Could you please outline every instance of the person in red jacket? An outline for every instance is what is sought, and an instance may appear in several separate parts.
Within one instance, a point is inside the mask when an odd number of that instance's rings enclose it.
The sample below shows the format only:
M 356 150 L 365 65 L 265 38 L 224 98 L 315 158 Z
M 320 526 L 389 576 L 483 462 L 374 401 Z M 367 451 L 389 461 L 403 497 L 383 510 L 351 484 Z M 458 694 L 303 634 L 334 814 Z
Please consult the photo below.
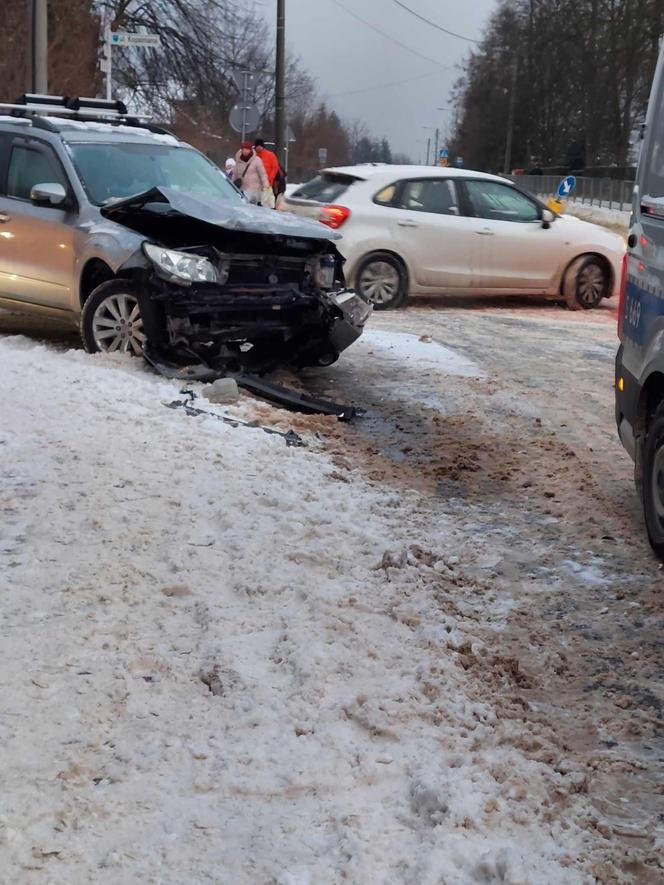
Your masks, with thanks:
M 274 182 L 280 169 L 280 165 L 277 157 L 275 153 L 265 147 L 265 143 L 263 139 L 259 138 L 254 141 L 254 149 L 256 154 L 262 162 L 268 179 L 269 185 L 274 197 Z M 271 208 L 274 208 L 274 202 L 272 202 Z M 263 206 L 267 205 L 264 199 Z

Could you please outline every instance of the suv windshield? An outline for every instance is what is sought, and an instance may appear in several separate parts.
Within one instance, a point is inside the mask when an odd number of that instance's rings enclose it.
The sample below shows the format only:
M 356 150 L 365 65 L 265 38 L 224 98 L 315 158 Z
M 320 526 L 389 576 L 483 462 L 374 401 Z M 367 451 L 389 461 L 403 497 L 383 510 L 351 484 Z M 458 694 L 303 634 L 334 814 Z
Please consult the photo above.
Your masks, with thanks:
M 73 161 L 90 200 L 97 205 L 101 205 L 148 191 L 154 187 L 164 186 L 202 197 L 226 201 L 242 201 L 241 196 L 221 171 L 203 156 L 193 149 L 159 144 L 70 142 L 69 147 Z

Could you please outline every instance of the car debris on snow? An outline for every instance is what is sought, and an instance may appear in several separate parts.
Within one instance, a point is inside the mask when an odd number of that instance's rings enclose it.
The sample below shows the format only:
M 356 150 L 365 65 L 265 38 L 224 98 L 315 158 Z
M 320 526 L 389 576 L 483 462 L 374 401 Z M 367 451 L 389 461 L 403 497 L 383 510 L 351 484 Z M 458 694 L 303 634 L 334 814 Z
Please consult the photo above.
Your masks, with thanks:
M 237 382 L 234 378 L 223 377 L 216 380 L 202 389 L 202 396 L 211 402 L 217 404 L 226 404 L 236 402 L 239 397 L 239 390 Z
M 196 401 L 196 395 L 191 390 L 184 390 L 180 392 L 187 397 L 182 400 L 176 400 L 163 404 L 170 409 L 182 409 L 189 417 L 209 416 L 229 426 L 236 428 L 242 427 L 252 429 L 258 429 L 269 435 L 281 436 L 289 447 L 303 447 L 307 445 L 298 434 L 291 430 L 284 432 L 269 427 L 265 427 L 253 422 L 248 422 L 195 407 L 191 404 Z

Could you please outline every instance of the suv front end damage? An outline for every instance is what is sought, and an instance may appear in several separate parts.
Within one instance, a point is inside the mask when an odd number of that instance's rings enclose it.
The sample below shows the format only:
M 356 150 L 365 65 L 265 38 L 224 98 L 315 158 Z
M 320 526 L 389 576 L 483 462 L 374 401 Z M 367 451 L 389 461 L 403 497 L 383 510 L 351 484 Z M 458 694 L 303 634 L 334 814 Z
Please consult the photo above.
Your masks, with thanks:
M 341 352 L 360 336 L 372 307 L 354 292 L 345 288 L 341 256 L 330 239 L 332 232 L 318 224 L 261 208 L 202 202 L 188 195 L 159 188 L 101 210 L 106 217 L 147 237 L 141 253 L 128 262 L 137 291 L 144 330 L 150 350 L 174 362 L 192 362 L 192 357 L 211 367 L 231 370 L 266 371 L 278 365 L 308 366 L 333 364 Z

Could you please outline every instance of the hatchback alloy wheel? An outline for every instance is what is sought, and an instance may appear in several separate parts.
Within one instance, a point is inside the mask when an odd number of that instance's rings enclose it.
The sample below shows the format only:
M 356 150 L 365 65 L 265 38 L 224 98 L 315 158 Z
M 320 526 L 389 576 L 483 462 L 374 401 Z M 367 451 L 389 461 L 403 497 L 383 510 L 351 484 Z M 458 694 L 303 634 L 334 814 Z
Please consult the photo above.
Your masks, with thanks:
M 399 273 L 395 267 L 384 261 L 375 261 L 365 266 L 360 276 L 360 289 L 362 293 L 371 303 L 380 304 L 392 303 L 398 295 L 401 283 Z
M 571 263 L 564 274 L 562 290 L 562 294 L 569 309 L 574 310 L 585 310 L 596 308 L 604 298 L 610 294 L 610 273 L 608 268 L 600 257 L 593 255 L 581 255 Z
M 597 305 L 604 296 L 606 289 L 606 274 L 603 268 L 597 263 L 589 263 L 579 271 L 577 282 L 577 296 L 580 303 L 587 308 L 591 308 Z

